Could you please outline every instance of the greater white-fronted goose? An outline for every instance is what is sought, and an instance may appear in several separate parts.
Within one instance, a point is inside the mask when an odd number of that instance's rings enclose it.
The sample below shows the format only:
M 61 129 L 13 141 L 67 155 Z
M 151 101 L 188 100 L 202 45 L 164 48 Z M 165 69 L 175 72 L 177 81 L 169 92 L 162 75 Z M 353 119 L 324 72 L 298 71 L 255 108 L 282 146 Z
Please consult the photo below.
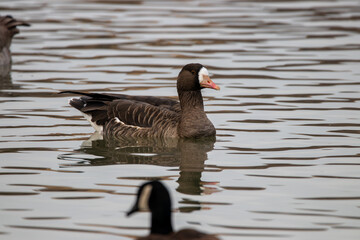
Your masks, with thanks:
M 137 195 L 136 201 L 134 205 L 131 210 L 127 212 L 127 216 L 128 216 L 138 211 L 151 211 L 151 230 L 149 235 L 144 237 L 136 238 L 139 240 L 219 240 L 219 238 L 214 235 L 207 234 L 193 229 L 183 229 L 179 231 L 175 232 L 173 231 L 171 215 L 171 199 L 168 191 L 162 183 L 158 181 L 150 181 L 152 182 L 147 182 L 140 186 Z
M 11 55 L 10 48 L 13 36 L 19 33 L 19 29 L 17 29 L 17 26 L 30 26 L 30 24 L 26 22 L 22 21 L 15 20 L 12 16 L 9 15 L 5 16 L 0 16 L 0 65 L 4 65 L 12 63 L 11 62 Z
M 210 120 L 208 119 L 204 110 L 203 100 L 201 92 L 202 88 L 220 89 L 209 77 L 209 73 L 205 67 L 197 63 L 192 63 L 184 66 L 178 75 L 177 84 L 177 89 L 179 98 L 179 102 L 175 100 L 150 96 L 132 96 L 120 94 L 109 94 L 87 93 L 72 91 L 65 91 L 60 93 L 70 93 L 83 95 L 82 97 L 70 99 L 69 104 L 83 113 L 85 117 L 97 131 L 108 137 L 122 138 L 133 137 L 168 137 L 195 138 L 215 136 L 216 131 Z

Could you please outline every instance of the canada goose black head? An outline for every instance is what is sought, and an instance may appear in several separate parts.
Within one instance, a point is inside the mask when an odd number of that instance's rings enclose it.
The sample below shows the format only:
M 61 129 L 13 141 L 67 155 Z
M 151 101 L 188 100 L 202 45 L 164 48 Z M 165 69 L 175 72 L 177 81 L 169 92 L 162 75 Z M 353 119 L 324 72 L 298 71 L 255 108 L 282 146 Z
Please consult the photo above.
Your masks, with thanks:
M 156 239 L 167 240 L 219 240 L 219 238 L 214 235 L 210 235 L 193 229 L 183 229 L 174 233 L 171 222 L 171 199 L 168 191 L 162 183 L 158 181 L 153 181 L 142 184 L 139 188 L 135 204 L 127 214 L 128 216 L 138 211 L 151 211 L 151 232 L 149 236 L 137 238 L 143 240 L 152 240 Z
M 127 217 L 134 213 L 138 211 L 150 211 L 152 216 L 151 227 L 151 234 L 162 234 L 164 235 L 172 233 L 173 231 L 171 220 L 171 201 L 170 196 L 168 191 L 164 185 L 158 181 L 153 181 L 142 184 L 137 192 L 137 196 L 135 204 L 129 212 L 127 212 Z

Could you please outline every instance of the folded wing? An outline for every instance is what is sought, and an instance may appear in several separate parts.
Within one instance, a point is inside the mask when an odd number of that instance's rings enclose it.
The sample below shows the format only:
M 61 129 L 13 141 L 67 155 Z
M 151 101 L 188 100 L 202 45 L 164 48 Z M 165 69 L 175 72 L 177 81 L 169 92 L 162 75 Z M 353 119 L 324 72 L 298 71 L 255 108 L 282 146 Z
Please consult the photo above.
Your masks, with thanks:
M 79 98 L 74 98 L 69 101 L 70 105 L 82 112 L 97 131 L 112 131 L 114 128 L 118 134 L 127 135 L 127 131 L 131 132 L 131 135 L 146 135 L 167 130 L 175 125 L 180 117 L 180 104 L 176 101 L 171 99 L 152 97 L 154 96 L 132 96 L 120 94 L 108 94 L 86 93 L 71 91 L 61 92 L 83 95 Z

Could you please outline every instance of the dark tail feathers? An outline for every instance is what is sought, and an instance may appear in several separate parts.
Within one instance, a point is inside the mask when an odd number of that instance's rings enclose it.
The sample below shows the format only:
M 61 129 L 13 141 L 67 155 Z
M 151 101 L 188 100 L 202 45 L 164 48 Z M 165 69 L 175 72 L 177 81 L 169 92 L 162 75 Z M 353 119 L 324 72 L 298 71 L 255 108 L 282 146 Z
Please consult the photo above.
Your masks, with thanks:
M 62 91 L 58 93 L 60 94 L 64 94 L 64 93 L 80 95 L 85 96 L 98 100 L 107 101 L 111 101 L 115 99 L 118 99 L 118 97 L 103 94 L 95 93 L 87 93 L 75 91 Z

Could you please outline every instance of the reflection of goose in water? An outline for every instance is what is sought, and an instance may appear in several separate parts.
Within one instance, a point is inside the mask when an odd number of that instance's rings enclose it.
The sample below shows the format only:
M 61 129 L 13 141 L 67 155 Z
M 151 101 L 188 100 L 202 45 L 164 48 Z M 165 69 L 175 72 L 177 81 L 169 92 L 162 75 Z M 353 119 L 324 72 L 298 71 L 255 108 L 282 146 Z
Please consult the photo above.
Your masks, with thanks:
M 179 102 L 171 99 L 148 96 L 132 96 L 120 94 L 98 94 L 84 93 L 72 91 L 66 91 L 61 93 L 70 93 L 84 95 L 80 98 L 74 98 L 69 101 L 69 104 L 83 113 L 95 129 L 105 136 L 110 136 L 115 138 L 124 137 L 177 137 L 186 138 L 215 136 L 216 131 L 210 120 L 208 119 L 204 110 L 203 100 L 201 92 L 201 88 L 221 89 L 210 80 L 208 70 L 200 64 L 186 64 L 180 72 L 177 81 L 177 89 L 179 97 Z
M 10 74 L 11 66 L 11 53 L 10 48 L 12 40 L 14 36 L 15 35 L 19 33 L 19 29 L 17 29 L 17 26 L 29 26 L 31 25 L 23 21 L 19 21 L 15 19 L 11 16 L 7 15 L 8 16 L 0 16 L 0 78 L 1 82 L 0 89 L 3 89 L 7 87 L 3 85 L 10 81 L 9 72 Z
M 185 139 L 163 138 L 160 139 L 152 138 L 125 139 L 116 141 L 112 140 L 102 140 L 88 141 L 84 142 L 82 148 L 72 154 L 64 154 L 58 157 L 65 160 L 77 161 L 70 166 L 95 165 L 130 164 L 147 164 L 163 166 L 175 167 L 179 166 L 180 170 L 180 176 L 178 180 L 179 186 L 177 190 L 184 193 L 191 194 L 199 194 L 202 192 L 200 183 L 201 175 L 204 170 L 204 163 L 208 158 L 207 153 L 213 150 L 215 141 L 215 138 Z M 79 152 L 87 154 L 84 156 L 79 155 Z M 94 156 L 99 157 L 101 158 L 94 158 Z
M 151 211 L 151 230 L 149 236 L 137 238 L 139 240 L 220 240 L 215 235 L 211 235 L 192 229 L 183 229 L 174 233 L 172 225 L 171 208 L 171 198 L 169 192 L 166 188 L 161 182 L 157 181 L 153 181 L 145 183 L 139 187 L 135 203 L 131 210 L 127 214 L 128 216 L 136 212 L 141 211 Z

